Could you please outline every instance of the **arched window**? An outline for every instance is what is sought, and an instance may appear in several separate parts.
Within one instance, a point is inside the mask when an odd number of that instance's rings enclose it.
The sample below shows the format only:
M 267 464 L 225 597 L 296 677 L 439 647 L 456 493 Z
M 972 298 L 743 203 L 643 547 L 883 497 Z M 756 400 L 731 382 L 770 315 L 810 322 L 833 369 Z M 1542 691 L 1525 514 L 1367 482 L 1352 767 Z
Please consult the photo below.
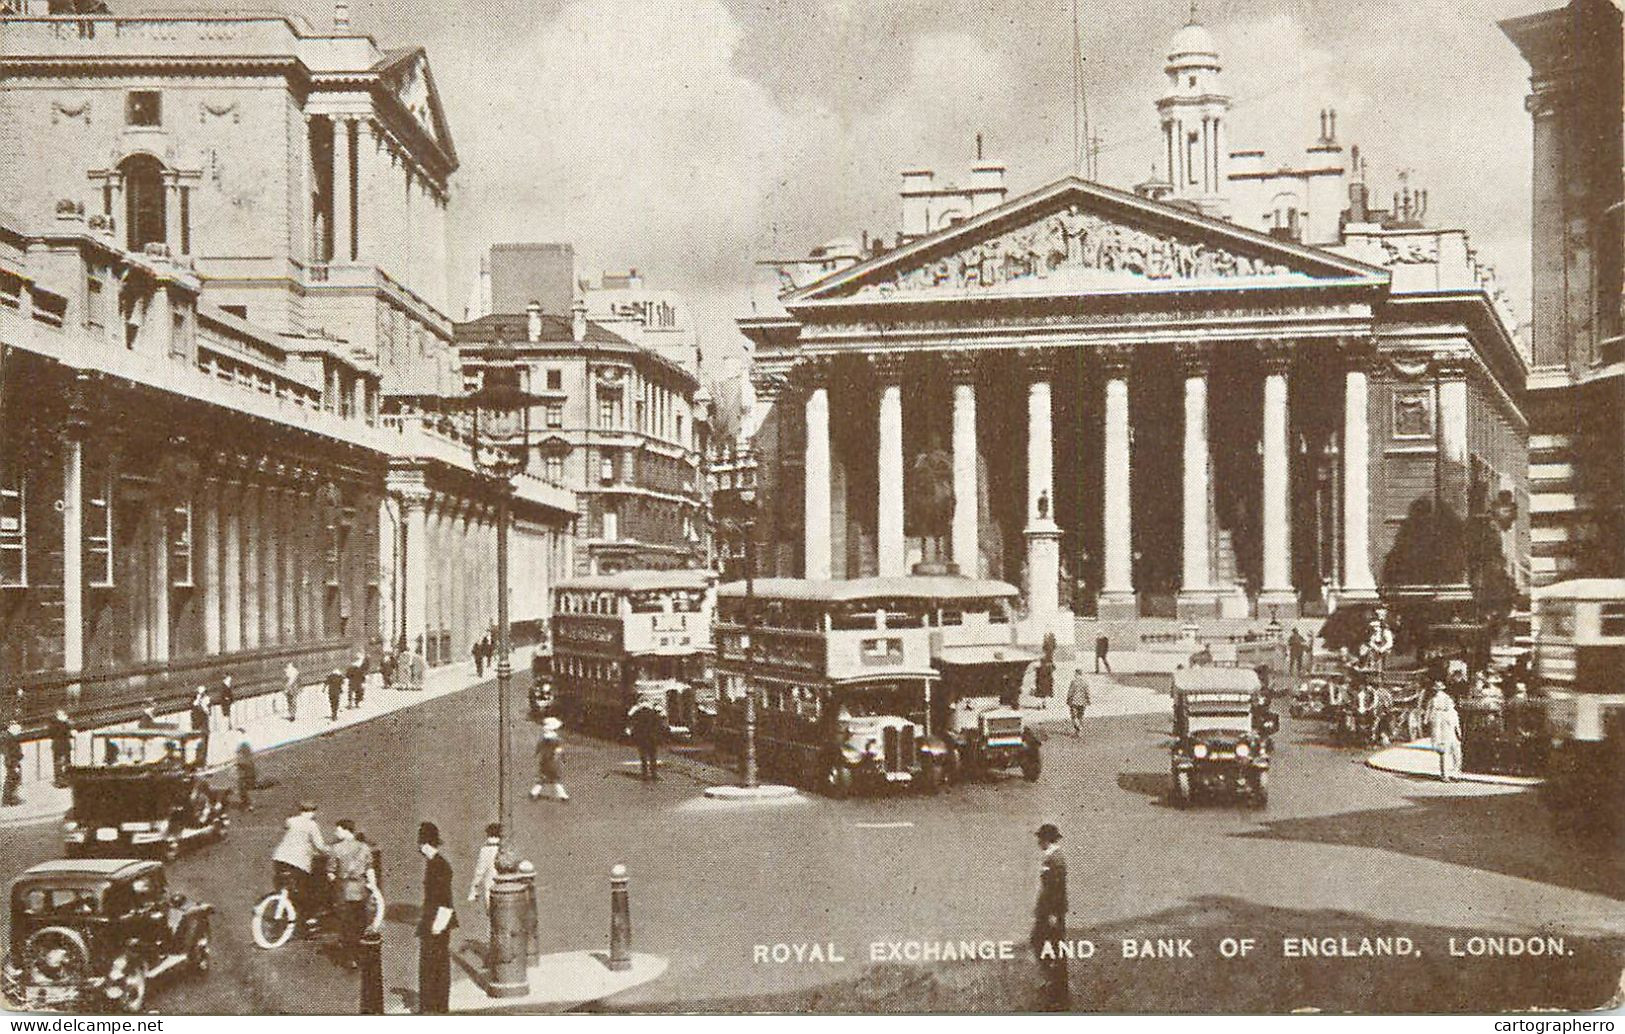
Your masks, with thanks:
M 128 250 L 136 251 L 153 242 L 164 242 L 166 238 L 166 203 L 162 164 L 155 158 L 145 155 L 134 155 L 121 163 L 120 170 L 123 174 L 125 203 L 125 220 Z

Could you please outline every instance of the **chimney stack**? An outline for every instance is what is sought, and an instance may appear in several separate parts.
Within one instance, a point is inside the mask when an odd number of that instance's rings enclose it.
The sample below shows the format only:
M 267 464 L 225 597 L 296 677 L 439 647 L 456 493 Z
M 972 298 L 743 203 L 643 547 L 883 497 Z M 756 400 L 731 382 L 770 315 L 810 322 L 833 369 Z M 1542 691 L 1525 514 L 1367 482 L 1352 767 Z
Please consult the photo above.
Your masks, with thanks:
M 527 337 L 530 342 L 534 343 L 541 341 L 542 325 L 542 308 L 539 301 L 533 300 L 527 304 Z
M 333 10 L 333 26 L 335 30 L 347 31 L 350 27 L 350 10 L 348 0 L 336 0 Z
M 572 340 L 577 343 L 582 343 L 586 341 L 588 323 L 587 318 L 587 307 L 584 299 L 578 296 L 572 305 L 571 318 L 571 324 Z

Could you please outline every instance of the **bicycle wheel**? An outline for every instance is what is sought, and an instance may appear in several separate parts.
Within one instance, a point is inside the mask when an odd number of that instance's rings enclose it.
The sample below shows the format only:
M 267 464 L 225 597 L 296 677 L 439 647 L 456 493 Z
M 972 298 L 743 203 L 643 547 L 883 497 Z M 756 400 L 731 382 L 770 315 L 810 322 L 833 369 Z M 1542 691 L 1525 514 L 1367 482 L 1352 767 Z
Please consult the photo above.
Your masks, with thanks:
M 257 946 L 263 949 L 274 949 L 285 945 L 293 936 L 297 926 L 298 916 L 288 895 L 284 892 L 276 891 L 268 894 L 258 902 L 254 909 L 251 924 L 252 935 Z

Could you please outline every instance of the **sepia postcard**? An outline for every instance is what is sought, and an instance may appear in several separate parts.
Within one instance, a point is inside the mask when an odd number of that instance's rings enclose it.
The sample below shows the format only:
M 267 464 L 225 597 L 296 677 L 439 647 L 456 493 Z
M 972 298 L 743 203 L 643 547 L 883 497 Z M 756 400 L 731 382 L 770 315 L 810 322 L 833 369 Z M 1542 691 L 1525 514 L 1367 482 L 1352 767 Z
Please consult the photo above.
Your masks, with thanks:
M 0 1002 L 15 1016 L 702 1014 L 1490 1015 L 1606 1032 L 1625 992 L 1625 7 L 1620 0 L 1468 0 L 1356 5 L 1265 0 L 529 0 L 0 0 Z

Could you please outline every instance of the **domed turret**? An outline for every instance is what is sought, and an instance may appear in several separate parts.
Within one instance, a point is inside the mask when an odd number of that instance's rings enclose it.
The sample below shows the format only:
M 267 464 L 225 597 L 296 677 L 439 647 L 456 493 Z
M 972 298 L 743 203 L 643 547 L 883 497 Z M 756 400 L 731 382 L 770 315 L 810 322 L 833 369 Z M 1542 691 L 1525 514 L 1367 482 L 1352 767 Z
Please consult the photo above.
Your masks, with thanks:
M 1217 67 L 1219 63 L 1218 48 L 1210 32 L 1201 24 L 1193 21 L 1188 23 L 1176 32 L 1169 44 L 1168 59 L 1170 65 L 1196 64 Z
M 1165 70 L 1167 85 L 1157 104 L 1164 141 L 1164 158 L 1168 172 L 1169 198 L 1193 202 L 1203 213 L 1226 216 L 1226 124 L 1230 101 L 1219 80 L 1222 69 L 1218 47 L 1211 32 L 1201 24 L 1193 1 L 1189 20 L 1170 39 Z

